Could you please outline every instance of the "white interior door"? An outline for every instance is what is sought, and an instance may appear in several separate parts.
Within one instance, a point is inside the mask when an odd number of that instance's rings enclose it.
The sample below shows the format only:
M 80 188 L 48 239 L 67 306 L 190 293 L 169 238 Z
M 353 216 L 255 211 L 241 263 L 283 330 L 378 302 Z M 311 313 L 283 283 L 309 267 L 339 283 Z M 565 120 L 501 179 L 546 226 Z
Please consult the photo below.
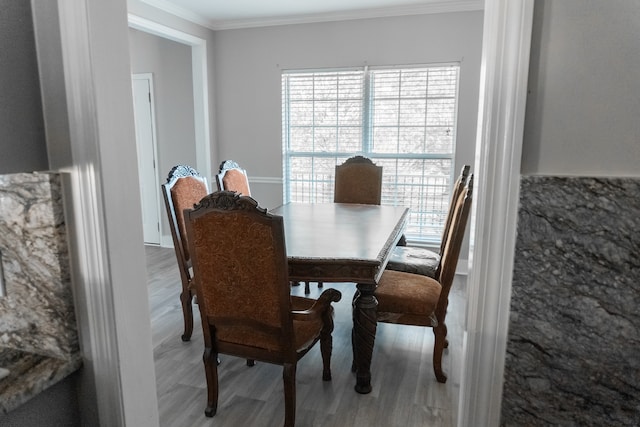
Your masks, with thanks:
M 157 173 L 155 126 L 155 119 L 153 103 L 153 83 L 151 74 L 132 74 L 134 110 L 139 179 L 141 200 L 144 242 L 148 244 L 160 244 L 160 202 L 160 186 Z

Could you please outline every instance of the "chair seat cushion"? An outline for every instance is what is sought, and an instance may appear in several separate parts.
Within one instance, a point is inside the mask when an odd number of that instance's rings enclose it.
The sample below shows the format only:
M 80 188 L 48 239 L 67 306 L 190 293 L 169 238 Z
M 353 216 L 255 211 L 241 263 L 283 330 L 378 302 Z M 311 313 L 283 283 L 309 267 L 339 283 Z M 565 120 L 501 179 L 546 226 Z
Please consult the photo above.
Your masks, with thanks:
M 433 322 L 435 318 L 433 314 L 438 302 L 442 288 L 439 282 L 434 279 L 420 275 L 389 270 L 385 270 L 374 293 L 378 301 L 378 320 L 384 322 L 410 324 L 426 326 L 435 326 Z
M 311 321 L 304 321 L 294 320 L 293 324 L 295 339 L 295 347 L 298 352 L 304 351 L 311 347 L 319 336 L 323 326 L 322 319 L 318 319 Z M 310 308 L 316 301 L 316 300 L 308 298 L 295 296 L 291 296 L 292 310 L 297 311 L 302 311 Z M 334 310 L 330 305 L 327 309 Z
M 401 246 L 395 246 L 387 265 L 387 269 L 392 270 L 423 275 L 428 277 L 435 278 L 437 269 L 440 262 L 440 255 L 427 249 L 419 247 Z
M 227 325 L 217 331 L 217 339 L 221 341 L 242 345 L 249 345 L 275 352 L 283 351 L 280 339 L 280 334 L 278 330 L 269 331 L 268 329 L 252 326 L 247 323 L 243 324 L 239 322 L 235 325 Z M 306 350 L 314 344 L 319 336 L 323 326 L 322 319 L 318 319 L 307 321 L 293 320 L 293 329 L 295 340 L 295 348 L 298 353 Z M 316 300 L 302 297 L 291 296 L 292 311 L 302 311 L 311 307 Z M 332 310 L 331 305 L 328 309 Z

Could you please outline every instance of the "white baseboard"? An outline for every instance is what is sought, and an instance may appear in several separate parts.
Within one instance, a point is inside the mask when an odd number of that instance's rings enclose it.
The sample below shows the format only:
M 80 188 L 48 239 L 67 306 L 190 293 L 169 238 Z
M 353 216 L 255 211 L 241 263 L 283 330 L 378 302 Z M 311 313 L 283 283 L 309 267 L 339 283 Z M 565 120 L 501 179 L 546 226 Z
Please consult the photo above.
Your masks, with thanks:
M 161 238 L 160 246 L 164 248 L 174 248 L 173 241 L 173 239 L 171 235 L 162 235 Z
M 459 275 L 468 275 L 468 267 L 469 263 L 467 259 L 459 259 L 456 270 L 456 274 Z

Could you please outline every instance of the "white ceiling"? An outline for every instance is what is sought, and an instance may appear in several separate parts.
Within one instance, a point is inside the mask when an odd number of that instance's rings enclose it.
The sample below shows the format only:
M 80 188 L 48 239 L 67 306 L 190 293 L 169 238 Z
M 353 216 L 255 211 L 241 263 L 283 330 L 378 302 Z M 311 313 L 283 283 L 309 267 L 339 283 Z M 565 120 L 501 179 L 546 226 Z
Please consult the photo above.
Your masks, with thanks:
M 428 13 L 457 12 L 483 9 L 483 0 L 140 0 L 143 2 L 172 14 L 215 30 L 299 23 L 330 21 L 391 16 L 397 16 Z

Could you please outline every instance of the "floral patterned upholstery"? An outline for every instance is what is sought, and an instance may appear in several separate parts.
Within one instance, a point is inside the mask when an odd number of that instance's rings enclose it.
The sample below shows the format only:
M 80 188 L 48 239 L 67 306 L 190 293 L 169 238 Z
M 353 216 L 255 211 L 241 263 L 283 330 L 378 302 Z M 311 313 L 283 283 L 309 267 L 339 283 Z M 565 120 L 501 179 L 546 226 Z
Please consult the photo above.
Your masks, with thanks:
M 190 258 L 186 236 L 184 217 L 184 209 L 190 209 L 204 197 L 208 192 L 207 180 L 191 167 L 186 165 L 177 165 L 170 170 L 167 180 L 161 187 L 174 247 L 182 284 L 182 290 L 180 296 L 184 320 L 184 331 L 182 335 L 182 340 L 186 341 L 190 340 L 193 328 L 193 314 L 192 301 L 195 294 L 193 287 Z
M 186 237 L 186 231 L 184 217 L 184 210 L 193 208 L 201 199 L 207 195 L 208 191 L 205 184 L 203 182 L 192 177 L 184 177 L 176 182 L 170 191 L 173 202 L 175 213 L 184 253 L 185 260 L 190 259 Z
M 233 191 L 246 196 L 251 196 L 246 170 L 242 169 L 234 160 L 226 160 L 221 163 L 216 179 L 219 191 Z
M 356 156 L 346 160 L 343 164 L 336 166 L 335 171 L 334 203 L 350 203 L 380 205 L 381 201 L 382 176 L 383 170 L 382 166 L 377 166 L 369 159 L 362 156 Z
M 323 362 L 323 380 L 331 379 L 330 364 L 333 323 L 333 309 L 329 303 L 341 299 L 341 293 L 334 289 L 325 290 L 317 300 L 290 296 L 283 219 L 260 208 L 254 199 L 229 191 L 219 191 L 205 197 L 193 210 L 186 212 L 186 226 L 205 341 L 205 367 L 209 397 L 205 414 L 213 417 L 217 407 L 217 354 L 221 353 L 283 365 L 285 370 L 285 425 L 293 426 L 295 415 L 295 367 L 298 360 L 319 340 Z

